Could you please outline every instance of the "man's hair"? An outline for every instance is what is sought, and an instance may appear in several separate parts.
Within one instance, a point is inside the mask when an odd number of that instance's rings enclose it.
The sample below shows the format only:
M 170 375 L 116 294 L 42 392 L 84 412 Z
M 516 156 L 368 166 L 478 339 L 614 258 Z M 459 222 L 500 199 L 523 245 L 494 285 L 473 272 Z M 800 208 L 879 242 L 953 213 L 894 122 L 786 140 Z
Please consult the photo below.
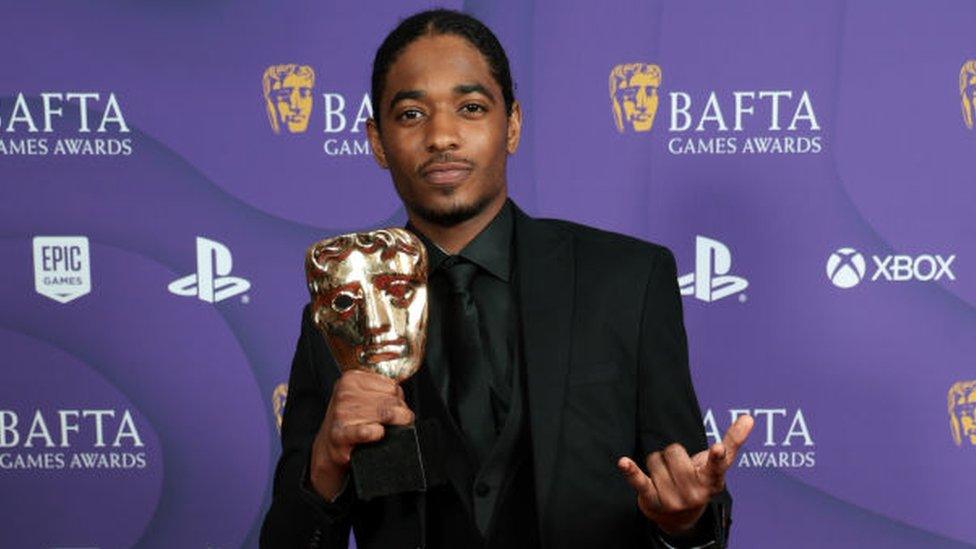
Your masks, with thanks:
M 415 14 L 401 21 L 397 27 L 388 34 L 376 52 L 373 64 L 371 83 L 371 95 L 374 106 L 374 118 L 378 128 L 382 108 L 381 101 L 389 69 L 406 47 L 423 36 L 454 35 L 465 39 L 483 55 L 489 66 L 492 76 L 501 88 L 507 114 L 511 114 L 514 97 L 513 84 L 507 55 L 494 33 L 479 20 L 471 16 L 457 11 L 445 9 L 434 9 Z

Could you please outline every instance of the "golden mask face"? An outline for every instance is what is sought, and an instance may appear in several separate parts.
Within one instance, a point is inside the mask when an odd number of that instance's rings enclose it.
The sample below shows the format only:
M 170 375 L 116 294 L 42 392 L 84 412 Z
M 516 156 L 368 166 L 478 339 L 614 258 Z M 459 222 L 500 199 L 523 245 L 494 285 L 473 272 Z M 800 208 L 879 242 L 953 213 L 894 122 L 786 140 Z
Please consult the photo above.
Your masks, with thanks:
M 263 89 L 269 121 L 275 134 L 280 133 L 282 124 L 292 133 L 306 132 L 313 105 L 312 88 L 314 84 L 315 75 L 311 67 L 292 64 L 272 65 L 265 72 L 263 78 Z
M 361 369 L 378 373 L 398 381 L 406 379 L 419 369 L 425 350 L 427 314 L 427 255 L 422 242 L 410 232 L 396 228 L 344 235 L 321 241 L 310 247 L 306 255 L 306 275 L 312 302 L 313 321 L 323 334 L 340 370 Z
M 280 432 L 282 424 L 285 404 L 287 399 L 288 387 L 287 383 L 280 383 L 274 388 L 272 395 L 272 403 L 278 431 Z
M 646 132 L 651 130 L 659 103 L 658 91 L 662 77 L 660 67 L 654 64 L 636 63 L 616 65 L 611 71 L 609 83 L 615 123 L 619 132 L 623 133 L 628 124 L 634 132 Z
M 971 445 L 976 446 L 976 381 L 963 381 L 955 383 L 948 391 L 948 409 L 950 417 L 950 424 L 954 441 L 957 446 L 961 446 L 965 438 Z
M 976 116 L 976 60 L 967 60 L 960 69 L 959 86 L 963 119 L 964 123 L 968 129 L 973 129 Z

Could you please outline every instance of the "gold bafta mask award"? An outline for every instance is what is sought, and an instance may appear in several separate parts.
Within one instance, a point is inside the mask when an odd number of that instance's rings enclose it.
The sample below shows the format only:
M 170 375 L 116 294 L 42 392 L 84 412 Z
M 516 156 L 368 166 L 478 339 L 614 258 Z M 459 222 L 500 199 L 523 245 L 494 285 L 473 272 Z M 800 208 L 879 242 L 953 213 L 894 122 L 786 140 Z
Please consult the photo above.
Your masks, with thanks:
M 415 373 L 423 360 L 426 338 L 427 310 L 427 259 L 425 247 L 418 238 L 404 229 L 392 228 L 343 235 L 317 242 L 308 249 L 305 260 L 306 277 L 311 299 L 312 320 L 322 333 L 340 370 L 358 369 L 376 373 L 401 382 Z M 426 489 L 426 484 L 416 427 L 387 426 L 384 438 L 376 443 L 357 446 L 352 452 L 352 476 L 360 499 Z

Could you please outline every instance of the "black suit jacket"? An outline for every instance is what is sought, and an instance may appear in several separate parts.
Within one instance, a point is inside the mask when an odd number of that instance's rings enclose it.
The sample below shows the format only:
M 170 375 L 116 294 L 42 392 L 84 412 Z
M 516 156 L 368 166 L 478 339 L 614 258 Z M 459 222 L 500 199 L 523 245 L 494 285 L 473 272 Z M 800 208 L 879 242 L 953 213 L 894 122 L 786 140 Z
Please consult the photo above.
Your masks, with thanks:
M 700 410 L 691 381 L 675 261 L 669 250 L 658 245 L 564 221 L 532 219 L 515 207 L 515 249 L 528 413 L 539 533 L 544 547 L 664 547 L 656 529 L 637 509 L 635 493 L 615 466 L 619 456 L 629 456 L 643 466 L 646 455 L 677 441 L 693 454 L 707 447 Z M 351 523 L 361 539 L 376 547 L 415 547 L 418 539 L 416 507 L 404 498 L 382 498 L 363 506 L 347 500 L 328 505 L 309 491 L 306 477 L 310 446 L 324 416 L 338 370 L 320 334 L 312 324 L 306 308 L 292 370 L 282 428 L 283 451 L 276 470 L 273 501 L 262 530 L 262 547 L 345 546 Z M 730 524 L 731 498 L 725 493 L 713 499 L 705 518 L 718 548 L 724 546 Z

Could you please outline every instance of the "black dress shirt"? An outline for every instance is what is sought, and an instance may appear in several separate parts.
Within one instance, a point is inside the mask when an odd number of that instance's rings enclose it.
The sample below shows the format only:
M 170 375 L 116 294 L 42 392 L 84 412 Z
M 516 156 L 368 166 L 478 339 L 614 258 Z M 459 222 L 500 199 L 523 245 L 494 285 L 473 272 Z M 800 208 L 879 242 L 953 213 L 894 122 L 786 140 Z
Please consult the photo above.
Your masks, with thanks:
M 512 401 L 513 378 L 517 361 L 518 321 L 512 281 L 514 270 L 512 247 L 513 241 L 513 216 L 510 203 L 506 202 L 494 219 L 468 244 L 457 255 L 477 266 L 478 270 L 471 283 L 471 292 L 478 311 L 482 344 L 491 368 L 490 381 L 491 410 L 487 410 L 494 425 L 496 438 L 502 432 Z M 451 293 L 443 267 L 450 256 L 415 228 L 408 224 L 407 228 L 419 236 L 427 248 L 429 264 L 428 290 L 429 294 L 428 336 L 424 367 L 428 368 L 443 401 L 447 405 L 451 380 L 448 354 L 445 344 L 445 319 L 449 317 L 447 309 Z

